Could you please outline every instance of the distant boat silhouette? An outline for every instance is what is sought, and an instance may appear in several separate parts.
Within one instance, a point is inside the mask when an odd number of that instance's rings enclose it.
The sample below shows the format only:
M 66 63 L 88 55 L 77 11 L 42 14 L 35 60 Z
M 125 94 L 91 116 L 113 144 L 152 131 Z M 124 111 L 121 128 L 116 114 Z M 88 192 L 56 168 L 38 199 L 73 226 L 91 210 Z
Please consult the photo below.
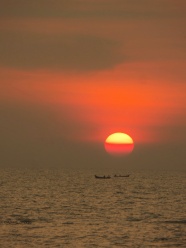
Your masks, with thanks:
M 98 179 L 110 179 L 112 177 L 108 176 L 99 176 L 95 175 L 95 178 Z
M 131 174 L 123 175 L 116 175 L 115 173 L 114 177 L 129 177 L 130 175 Z

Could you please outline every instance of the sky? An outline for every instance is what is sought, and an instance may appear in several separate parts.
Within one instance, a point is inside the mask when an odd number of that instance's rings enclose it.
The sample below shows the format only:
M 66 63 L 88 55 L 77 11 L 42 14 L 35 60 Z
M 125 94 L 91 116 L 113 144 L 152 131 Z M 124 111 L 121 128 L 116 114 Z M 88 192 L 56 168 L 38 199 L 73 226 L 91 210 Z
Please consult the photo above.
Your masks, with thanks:
M 53 1 L 47 0 L 28 1 L 20 0 L 6 0 L 1 3 L 0 16 L 0 146 L 1 167 L 16 166 L 92 168 L 121 168 L 125 170 L 136 169 L 185 169 L 186 161 L 185 151 L 186 135 L 186 35 L 185 31 L 186 21 L 186 0 L 180 0 L 57 0 Z M 117 158 L 108 154 L 104 149 L 104 141 L 113 132 L 123 132 L 128 134 L 133 138 L 135 146 L 133 152 L 129 155 Z

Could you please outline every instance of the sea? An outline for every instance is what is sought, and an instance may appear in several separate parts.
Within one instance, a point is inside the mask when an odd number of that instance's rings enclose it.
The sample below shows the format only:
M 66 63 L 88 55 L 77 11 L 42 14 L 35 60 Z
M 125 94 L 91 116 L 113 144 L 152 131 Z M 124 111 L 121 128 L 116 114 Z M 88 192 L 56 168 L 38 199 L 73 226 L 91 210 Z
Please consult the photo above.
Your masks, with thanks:
M 0 169 L 0 248 L 59 247 L 85 248 L 106 247 L 129 247 L 136 248 L 140 247 L 144 248 L 157 247 L 186 247 L 186 172 L 164 171 L 130 171 L 130 177 L 112 177 L 116 174 L 128 174 L 128 171 L 101 170 L 75 169 L 7 169 Z M 96 179 L 94 175 L 108 175 L 108 172 L 112 179 Z

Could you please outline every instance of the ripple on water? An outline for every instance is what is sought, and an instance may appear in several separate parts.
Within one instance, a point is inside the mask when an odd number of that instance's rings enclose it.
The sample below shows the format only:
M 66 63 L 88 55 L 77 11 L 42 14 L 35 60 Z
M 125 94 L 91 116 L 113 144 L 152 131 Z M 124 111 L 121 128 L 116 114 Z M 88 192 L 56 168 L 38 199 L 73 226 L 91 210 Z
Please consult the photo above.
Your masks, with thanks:
M 0 202 L 0 227 L 1 232 L 0 247 L 79 247 L 143 247 L 147 248 L 152 247 L 186 247 L 186 222 L 185 215 L 186 211 L 185 196 L 186 195 L 185 178 L 182 174 L 175 177 L 167 173 L 159 175 L 138 173 L 125 180 L 95 181 L 94 174 L 86 171 L 80 173 L 60 170 L 51 172 L 48 171 L 26 172 L 19 171 L 11 173 L 1 171 L 0 178 L 4 183 L 0 188 L 0 196 L 4 198 Z

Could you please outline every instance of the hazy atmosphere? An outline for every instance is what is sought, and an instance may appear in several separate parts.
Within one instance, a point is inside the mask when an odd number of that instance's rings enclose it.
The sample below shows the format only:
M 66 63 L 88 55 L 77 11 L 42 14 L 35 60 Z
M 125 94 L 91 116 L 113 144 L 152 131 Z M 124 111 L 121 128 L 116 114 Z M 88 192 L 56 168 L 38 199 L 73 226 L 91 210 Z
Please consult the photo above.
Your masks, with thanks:
M 186 21 L 186 0 L 180 0 L 88 0 L 58 0 L 54 1 L 44 0 L 30 1 L 16 0 L 1 1 L 0 16 L 0 147 L 1 167 L 17 166 L 26 167 L 68 167 L 87 168 L 122 167 L 127 170 L 134 169 L 185 169 L 186 159 L 185 153 L 186 133 L 186 37 L 185 33 Z M 113 132 L 123 132 L 129 134 L 134 141 L 134 149 L 131 154 L 118 158 L 107 153 L 104 148 L 104 140 Z
M 42 247 L 81 248 L 131 248 L 141 247 L 145 248 L 186 247 L 186 154 L 185 150 L 186 138 L 186 0 L 2 0 L 0 6 L 0 200 L 0 247 L 5 248 L 9 247 L 30 248 Z

